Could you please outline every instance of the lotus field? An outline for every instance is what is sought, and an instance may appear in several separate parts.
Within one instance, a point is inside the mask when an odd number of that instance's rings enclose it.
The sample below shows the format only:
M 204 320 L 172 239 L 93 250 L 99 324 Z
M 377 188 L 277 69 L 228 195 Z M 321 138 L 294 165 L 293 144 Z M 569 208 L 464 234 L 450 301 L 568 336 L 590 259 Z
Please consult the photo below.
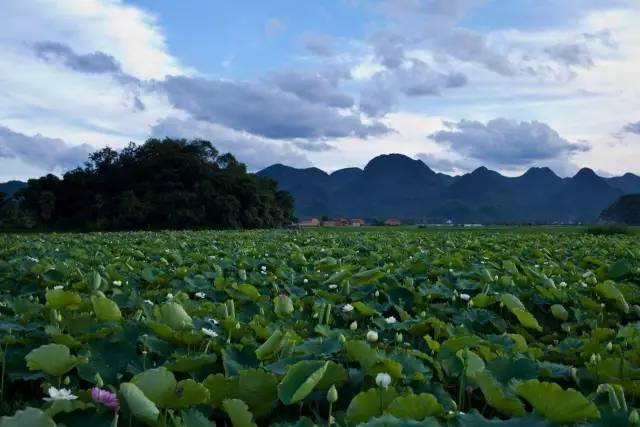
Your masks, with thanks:
M 640 247 L 637 236 L 594 236 L 578 232 L 458 231 L 281 231 L 150 232 L 90 234 L 9 234 L 0 236 L 0 297 L 1 427 L 150 426 L 204 427 L 209 426 L 447 426 L 468 427 L 625 426 L 640 425 L 640 315 Z

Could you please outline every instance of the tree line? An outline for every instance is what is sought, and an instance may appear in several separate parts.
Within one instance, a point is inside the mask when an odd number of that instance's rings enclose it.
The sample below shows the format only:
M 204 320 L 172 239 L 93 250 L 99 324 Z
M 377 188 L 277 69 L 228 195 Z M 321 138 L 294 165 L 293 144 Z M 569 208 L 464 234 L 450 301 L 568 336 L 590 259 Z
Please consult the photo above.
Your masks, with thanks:
M 279 190 L 275 181 L 246 172 L 246 166 L 229 153 L 220 154 L 208 140 L 165 139 L 148 139 L 142 146 L 131 143 L 120 152 L 107 148 L 94 152 L 83 166 L 67 172 L 60 178 L 51 174 L 30 181 L 11 198 L 0 196 L 0 226 L 12 228 L 29 228 L 59 230 L 126 230 L 149 229 L 222 228 L 267 228 L 278 227 L 291 223 L 293 215 L 293 198 L 286 192 Z

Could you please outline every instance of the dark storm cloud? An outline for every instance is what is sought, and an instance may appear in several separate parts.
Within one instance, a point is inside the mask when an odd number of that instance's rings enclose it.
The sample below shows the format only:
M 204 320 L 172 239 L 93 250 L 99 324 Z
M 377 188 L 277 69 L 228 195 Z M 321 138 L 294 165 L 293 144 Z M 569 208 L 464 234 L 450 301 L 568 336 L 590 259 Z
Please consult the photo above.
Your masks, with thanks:
M 76 54 L 70 47 L 60 43 L 49 41 L 34 43 L 33 48 L 37 56 L 46 61 L 60 61 L 67 67 L 78 72 L 99 74 L 104 73 L 121 73 L 121 68 L 120 64 L 114 57 L 102 52 L 98 51 L 87 54 Z
M 26 163 L 52 170 L 57 168 L 66 169 L 74 168 L 87 160 L 89 154 L 93 149 L 87 144 L 72 146 L 60 139 L 48 138 L 38 134 L 33 136 L 29 136 L 21 133 L 15 132 L 8 128 L 0 126 L 0 158 L 14 159 L 18 159 Z
M 623 132 L 636 134 L 640 135 L 640 121 L 635 123 L 630 123 L 624 126 L 623 128 Z
M 187 111 L 196 119 L 209 121 L 237 130 L 274 139 L 289 139 L 298 138 L 307 139 L 347 137 L 351 136 L 364 138 L 390 132 L 384 124 L 378 122 L 364 123 L 357 113 L 341 114 L 336 109 L 302 99 L 294 94 L 285 92 L 274 86 L 262 83 L 256 84 L 251 83 L 178 76 L 171 76 L 159 83 L 166 93 L 170 102 L 177 108 Z
M 428 64 L 415 59 L 409 61 L 400 67 L 389 69 L 376 73 L 361 92 L 360 105 L 361 110 L 369 115 L 374 117 L 383 115 L 392 110 L 400 100 L 400 95 L 411 97 L 434 96 L 440 95 L 443 89 L 462 87 L 467 84 L 467 78 L 464 74 L 457 72 L 444 73 L 433 70 Z
M 594 62 L 591 55 L 589 48 L 585 43 L 566 43 L 564 44 L 557 44 L 545 49 L 545 51 L 551 59 L 559 63 L 569 66 L 573 66 L 586 68 L 590 68 L 594 66 Z
M 289 70 L 274 73 L 267 78 L 267 81 L 272 83 L 282 91 L 293 94 L 304 100 L 314 103 L 324 104 L 330 107 L 343 108 L 348 108 L 353 106 L 354 102 L 351 96 L 344 94 L 336 89 L 337 81 L 331 76 L 328 77 L 317 72 L 315 73 L 304 71 Z
M 72 70 L 80 73 L 91 74 L 107 74 L 111 76 L 123 86 L 127 88 L 132 94 L 132 100 L 131 104 L 134 111 L 144 111 L 146 108 L 140 97 L 140 89 L 143 83 L 138 79 L 124 72 L 123 71 L 119 62 L 112 56 L 100 51 L 96 51 L 88 54 L 78 54 L 73 49 L 66 45 L 61 43 L 49 41 L 43 41 L 32 44 L 32 48 L 37 57 L 47 62 L 54 63 L 60 63 Z
M 447 145 L 461 156 L 474 159 L 493 164 L 508 166 L 525 165 L 535 161 L 566 158 L 572 154 L 589 150 L 589 146 L 585 143 L 574 144 L 561 137 L 557 132 L 546 124 L 537 121 L 527 122 L 520 122 L 500 118 L 492 120 L 485 124 L 477 121 L 462 120 L 457 123 L 447 123 L 448 129 L 434 133 L 431 138 L 437 142 Z

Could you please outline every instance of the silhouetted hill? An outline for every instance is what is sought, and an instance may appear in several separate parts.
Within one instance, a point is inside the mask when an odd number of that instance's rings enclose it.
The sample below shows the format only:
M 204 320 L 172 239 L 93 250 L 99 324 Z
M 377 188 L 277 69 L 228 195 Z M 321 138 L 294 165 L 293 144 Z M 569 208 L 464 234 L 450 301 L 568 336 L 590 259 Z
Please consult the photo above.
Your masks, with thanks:
M 625 175 L 618 177 L 606 178 L 605 180 L 613 187 L 620 189 L 624 194 L 640 193 L 640 177 L 634 174 L 630 173 L 626 173 Z
M 600 220 L 604 222 L 622 223 L 632 225 L 640 225 L 640 194 L 629 194 L 621 197 L 601 213 Z
M 27 185 L 25 182 L 19 181 L 14 181 L 16 180 L 12 181 L 9 181 L 5 183 L 0 183 L 0 193 L 5 193 L 11 196 L 12 195 L 17 191 Z
M 456 177 L 434 172 L 423 162 L 397 153 L 375 157 L 363 169 L 349 168 L 336 171 L 329 175 L 316 168 L 296 169 L 281 165 L 274 165 L 257 173 L 275 179 L 282 188 L 290 192 L 296 200 L 296 214 L 301 217 L 319 216 L 323 215 L 372 218 L 397 217 L 424 222 L 442 222 L 450 219 L 456 222 L 508 223 L 537 222 L 594 222 L 600 212 L 620 196 L 640 186 L 640 177 L 630 174 L 614 178 L 602 178 L 589 169 L 582 169 L 572 178 L 561 178 L 547 167 L 536 167 L 517 177 L 506 177 L 483 166 L 470 173 Z

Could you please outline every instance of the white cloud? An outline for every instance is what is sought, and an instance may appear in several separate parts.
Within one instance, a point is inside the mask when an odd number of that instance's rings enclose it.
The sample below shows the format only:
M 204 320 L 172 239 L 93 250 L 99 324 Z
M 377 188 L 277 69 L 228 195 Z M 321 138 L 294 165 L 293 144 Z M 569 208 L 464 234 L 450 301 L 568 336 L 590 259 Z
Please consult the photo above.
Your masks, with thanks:
M 245 132 L 237 131 L 209 122 L 200 120 L 168 118 L 157 123 L 152 130 L 152 136 L 159 138 L 170 137 L 192 139 L 205 139 L 211 142 L 221 152 L 231 152 L 238 160 L 247 164 L 249 170 L 256 171 L 275 163 L 281 163 L 297 167 L 305 167 L 311 165 L 301 150 L 296 149 L 291 142 L 270 139 L 253 135 Z

